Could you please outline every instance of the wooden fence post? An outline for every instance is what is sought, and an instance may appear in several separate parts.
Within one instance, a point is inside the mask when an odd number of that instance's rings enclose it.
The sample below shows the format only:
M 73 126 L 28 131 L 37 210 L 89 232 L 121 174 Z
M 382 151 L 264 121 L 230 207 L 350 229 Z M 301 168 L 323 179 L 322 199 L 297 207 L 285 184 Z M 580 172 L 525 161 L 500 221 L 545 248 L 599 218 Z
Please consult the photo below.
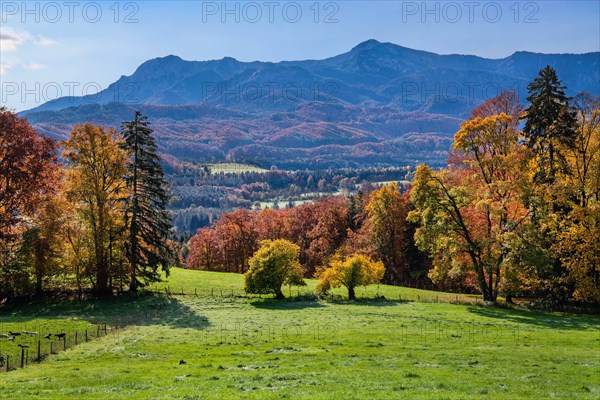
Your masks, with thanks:
M 10 359 L 10 355 L 7 355 L 6 358 L 6 369 L 7 373 L 9 371 Z
M 38 340 L 37 351 L 37 361 L 40 362 L 41 360 L 41 342 L 42 341 Z
M 66 344 L 66 334 L 63 338 L 63 347 L 65 351 L 67 347 Z
M 21 368 L 24 368 L 24 363 L 25 349 L 23 348 L 21 348 Z

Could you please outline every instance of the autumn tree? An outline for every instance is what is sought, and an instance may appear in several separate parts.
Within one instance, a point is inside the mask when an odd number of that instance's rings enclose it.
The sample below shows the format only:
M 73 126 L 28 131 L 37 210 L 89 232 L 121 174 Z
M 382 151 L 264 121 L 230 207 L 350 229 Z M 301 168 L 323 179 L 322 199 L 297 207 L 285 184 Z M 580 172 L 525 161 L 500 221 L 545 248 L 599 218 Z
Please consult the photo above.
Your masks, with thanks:
M 115 246 L 124 227 L 123 203 L 126 196 L 126 183 L 123 177 L 126 173 L 125 163 L 126 155 L 122 149 L 118 132 L 88 123 L 75 126 L 69 138 L 65 143 L 64 157 L 69 163 L 67 172 L 68 184 L 68 196 L 78 207 L 78 212 L 89 228 L 93 250 L 91 255 L 93 259 L 93 274 L 91 278 L 98 293 L 105 294 L 110 291 L 109 280 L 111 276 L 111 266 L 116 259 Z
M 189 240 L 189 252 L 186 259 L 186 267 L 189 269 L 215 271 L 221 270 L 222 266 L 222 257 L 220 253 L 219 239 L 216 234 L 215 230 L 211 228 L 204 228 L 197 231 L 195 235 Z
M 16 259 L 17 253 L 23 255 L 24 246 L 33 242 L 21 243 L 22 235 L 29 229 L 34 229 L 33 222 L 45 199 L 55 193 L 59 167 L 57 162 L 55 141 L 38 134 L 25 119 L 0 106 L 0 295 L 26 294 L 27 290 L 19 285 L 18 272 L 23 276 L 21 281 L 27 286 L 30 276 L 18 264 L 23 258 Z M 36 233 L 32 230 L 29 237 Z
M 517 92 L 510 90 L 503 90 L 500 94 L 485 101 L 473 109 L 471 115 L 471 119 L 479 117 L 482 118 L 491 117 L 503 113 L 511 117 L 514 125 L 518 124 L 519 120 L 523 116 L 524 107 L 521 103 Z
M 317 290 L 323 293 L 327 292 L 330 288 L 343 286 L 347 288 L 349 300 L 355 300 L 355 288 L 358 286 L 365 286 L 380 282 L 384 275 L 385 268 L 382 262 L 375 262 L 368 257 L 363 255 L 354 255 L 346 258 L 336 258 L 332 260 L 326 268 L 319 269 L 317 276 L 320 280 Z
M 574 104 L 578 123 L 572 146 L 565 149 L 569 172 L 565 186 L 575 189 L 576 204 L 584 208 L 591 203 L 597 203 L 600 199 L 600 97 L 595 97 L 587 93 L 582 93 L 575 97 Z
M 166 210 L 168 196 L 164 175 L 157 152 L 157 147 L 147 120 L 140 112 L 135 112 L 134 120 L 122 123 L 122 133 L 124 140 L 121 144 L 128 157 L 126 166 L 127 170 L 125 178 L 128 190 L 124 218 L 128 237 L 125 243 L 125 251 L 130 269 L 130 291 L 136 291 L 142 279 L 142 283 L 160 281 L 159 267 L 168 273 L 170 263 L 174 256 L 167 244 L 172 226 L 170 216 Z
M 26 217 L 34 213 L 45 195 L 54 191 L 55 174 L 58 167 L 56 163 L 55 142 L 38 134 L 25 119 L 1 106 L 0 108 L 0 242 L 2 255 L 9 255 L 8 247 L 19 235 L 19 226 L 23 227 Z
M 510 259 L 511 248 L 507 245 L 528 220 L 529 210 L 521 200 L 532 190 L 528 184 L 528 150 L 519 144 L 519 134 L 514 128 L 512 117 L 503 114 L 485 118 L 477 117 L 462 124 L 455 136 L 454 148 L 464 153 L 462 164 L 436 173 L 424 165 L 418 166 L 411 192 L 411 199 L 416 208 L 408 217 L 421 225 L 416 231 L 415 238 L 418 246 L 436 257 L 434 262 L 435 268 L 447 268 L 450 261 L 467 265 L 475 272 L 479 289 L 487 301 L 496 301 L 502 273 Z
M 327 257 L 332 255 L 336 251 L 346 238 L 349 226 L 348 207 L 348 200 L 342 197 L 332 197 L 334 198 L 325 199 L 306 206 L 310 213 L 309 221 L 314 222 L 311 228 L 307 233 L 307 237 L 309 244 L 306 253 L 307 256 L 305 266 L 306 274 L 311 277 L 318 265 L 322 264 Z
M 39 206 L 24 235 L 24 239 L 21 245 L 23 254 L 27 261 L 26 265 L 31 268 L 33 275 L 35 292 L 37 296 L 42 295 L 47 284 L 52 277 L 66 272 L 64 267 L 65 261 L 65 241 L 63 236 L 65 209 L 66 202 L 62 190 L 62 184 L 57 183 L 56 192 L 45 197 Z
M 281 289 L 283 285 L 296 286 L 306 285 L 303 279 L 303 271 L 299 261 L 299 247 L 296 245 L 284 239 L 273 240 L 275 241 L 267 240 L 261 242 L 261 246 L 249 260 L 249 268 L 245 275 L 245 282 L 244 289 L 248 293 L 274 294 L 276 299 L 282 299 L 286 296 L 284 296 Z
M 290 216 L 294 212 L 290 209 L 275 210 L 267 208 L 268 209 L 261 210 L 258 214 L 256 222 L 257 223 L 256 227 L 258 236 L 261 240 L 267 240 L 286 239 L 290 240 L 291 220 Z
M 371 193 L 366 209 L 372 228 L 370 232 L 374 246 L 385 266 L 384 282 L 394 284 L 405 283 L 407 268 L 403 256 L 408 240 L 405 234 L 406 217 L 408 212 L 408 198 L 400 193 L 400 188 L 397 183 L 392 182 Z
M 85 219 L 81 218 L 80 205 L 69 202 L 65 202 L 60 218 L 62 223 L 60 234 L 63 238 L 64 242 L 64 259 L 67 273 L 74 277 L 74 282 L 78 295 L 82 294 L 85 284 L 84 280 L 93 269 L 94 239 L 92 236 L 90 227 Z
M 559 176 L 553 187 L 558 189 L 562 195 L 557 198 L 561 200 L 559 208 L 547 219 L 554 222 L 555 231 L 553 235 L 556 239 L 551 247 L 560 261 L 568 281 L 572 283 L 573 296 L 577 301 L 600 302 L 600 207 L 599 201 L 600 187 L 600 99 L 584 93 L 577 96 L 575 100 L 578 123 L 573 145 L 565 150 L 569 174 Z
M 214 226 L 221 248 L 221 252 L 223 259 L 223 266 L 225 271 L 232 272 L 245 273 L 248 267 L 248 260 L 256 250 L 258 248 L 259 242 L 256 226 L 256 213 L 243 209 L 237 209 L 232 212 L 223 214 Z

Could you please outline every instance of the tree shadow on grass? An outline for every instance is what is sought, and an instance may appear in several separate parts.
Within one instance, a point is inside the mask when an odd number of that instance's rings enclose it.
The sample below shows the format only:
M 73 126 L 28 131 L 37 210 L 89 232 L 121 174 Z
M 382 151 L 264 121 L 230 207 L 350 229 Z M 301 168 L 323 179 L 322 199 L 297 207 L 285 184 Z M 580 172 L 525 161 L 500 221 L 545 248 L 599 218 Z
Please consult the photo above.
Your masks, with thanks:
M 490 306 L 469 306 L 468 311 L 479 316 L 513 322 L 513 323 L 530 325 L 555 329 L 562 330 L 600 329 L 600 322 L 597 317 L 577 315 L 554 314 L 545 312 L 520 310 Z
M 358 298 L 354 300 L 336 300 L 332 301 L 332 304 L 340 304 L 361 306 L 382 307 L 393 306 L 401 304 L 407 304 L 410 302 L 406 300 L 379 299 L 365 298 Z
M 309 308 L 321 308 L 325 307 L 325 305 L 315 300 L 295 300 L 293 298 L 284 300 L 266 299 L 257 299 L 249 300 L 248 303 L 252 306 L 260 309 L 275 310 L 297 310 Z
M 175 298 L 164 294 L 148 293 L 141 293 L 135 296 L 127 295 L 116 297 L 97 299 L 49 301 L 35 301 L 16 307 L 0 310 L 0 320 L 7 322 L 14 322 L 25 325 L 30 321 L 37 319 L 52 319 L 75 318 L 94 324 L 106 324 L 119 327 L 161 325 L 176 328 L 186 328 L 202 330 L 211 326 L 207 318 L 196 313 L 194 309 L 186 305 Z
M 257 308 L 263 309 L 282 310 L 296 310 L 310 308 L 321 308 L 326 307 L 326 304 L 343 305 L 381 307 L 392 306 L 409 303 L 408 301 L 404 300 L 367 299 L 369 298 L 362 299 L 350 300 L 339 298 L 323 301 L 314 300 L 292 299 L 281 300 L 269 299 L 258 299 L 250 300 L 249 304 Z

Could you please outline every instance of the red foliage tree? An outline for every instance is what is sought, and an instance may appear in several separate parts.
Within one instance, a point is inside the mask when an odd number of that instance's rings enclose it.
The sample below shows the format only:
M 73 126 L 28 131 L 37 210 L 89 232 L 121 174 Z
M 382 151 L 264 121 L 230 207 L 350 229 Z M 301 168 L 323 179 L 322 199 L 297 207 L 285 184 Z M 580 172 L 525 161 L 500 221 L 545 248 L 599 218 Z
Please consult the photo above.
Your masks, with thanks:
M 46 195 L 54 190 L 58 168 L 55 141 L 49 138 L 39 135 L 26 120 L 5 108 L 0 108 L 0 244 L 3 248 L 1 254 L 6 254 L 5 247 L 19 235 L 19 227 L 27 218 L 32 216 Z

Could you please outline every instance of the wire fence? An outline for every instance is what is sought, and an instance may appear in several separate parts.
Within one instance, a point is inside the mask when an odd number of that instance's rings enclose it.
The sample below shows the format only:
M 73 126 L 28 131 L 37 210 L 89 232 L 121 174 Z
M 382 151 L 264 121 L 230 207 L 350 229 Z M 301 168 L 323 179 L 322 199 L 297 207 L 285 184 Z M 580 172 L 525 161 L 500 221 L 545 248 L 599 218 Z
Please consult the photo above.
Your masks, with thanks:
M 24 329 L 18 332 L 7 331 L 6 333 L 0 332 L 1 337 L 0 342 L 0 373 L 7 372 L 36 363 L 40 363 L 51 355 L 56 354 L 86 342 L 110 335 L 116 335 L 121 328 L 117 325 L 101 324 L 96 324 L 84 329 L 69 329 L 58 333 L 52 332 L 35 332 Z
M 380 290 L 372 287 L 355 289 L 357 300 L 378 300 L 401 301 L 429 302 L 463 304 L 483 304 L 482 296 L 446 293 L 439 293 L 431 291 L 420 291 L 416 293 L 411 289 L 405 292 L 401 291 Z M 161 295 L 174 296 L 190 296 L 200 298 L 214 297 L 229 298 L 244 298 L 248 299 L 259 298 L 273 298 L 272 294 L 252 294 L 246 293 L 242 288 L 182 288 L 172 289 L 169 285 L 162 288 L 154 287 L 148 289 L 150 292 Z M 347 295 L 344 290 L 338 290 L 330 292 L 326 294 L 318 294 L 314 291 L 308 288 L 296 287 L 292 288 L 286 287 L 281 289 L 287 300 L 294 301 L 317 299 L 332 301 L 340 301 L 347 300 Z

